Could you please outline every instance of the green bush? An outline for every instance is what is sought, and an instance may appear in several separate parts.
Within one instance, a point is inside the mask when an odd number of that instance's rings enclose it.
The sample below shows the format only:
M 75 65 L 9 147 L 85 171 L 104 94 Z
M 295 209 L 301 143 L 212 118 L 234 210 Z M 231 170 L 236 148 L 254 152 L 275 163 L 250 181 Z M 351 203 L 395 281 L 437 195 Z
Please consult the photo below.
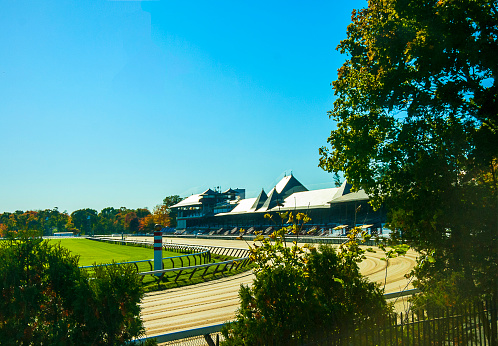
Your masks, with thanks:
M 255 263 L 255 279 L 251 287 L 241 285 L 239 293 L 241 303 L 234 322 L 228 324 L 222 331 L 226 339 L 224 345 L 290 345 L 305 341 L 319 341 L 323 338 L 339 333 L 348 332 L 353 325 L 357 327 L 378 322 L 387 316 L 389 309 L 383 297 L 383 293 L 377 284 L 367 281 L 360 273 L 357 263 L 364 258 L 363 250 L 358 246 L 359 229 L 353 230 L 347 242 L 337 251 L 329 245 L 321 245 L 317 248 L 306 245 L 300 248 L 296 242 L 288 244 L 285 235 L 289 230 L 299 234 L 299 229 L 295 225 L 277 230 L 269 239 L 260 235 L 255 239 L 261 243 L 251 248 L 251 255 Z M 306 216 L 298 213 L 295 218 L 290 214 L 289 222 L 306 222 Z
M 132 267 L 126 266 L 95 267 L 95 276 L 92 280 L 78 266 L 78 257 L 72 256 L 68 250 L 58 245 L 50 244 L 39 239 L 27 239 L 5 241 L 0 244 L 0 293 L 2 297 L 0 301 L 0 339 L 3 345 L 119 345 L 144 334 L 144 329 L 139 315 L 140 311 L 139 302 L 143 295 L 139 280 Z

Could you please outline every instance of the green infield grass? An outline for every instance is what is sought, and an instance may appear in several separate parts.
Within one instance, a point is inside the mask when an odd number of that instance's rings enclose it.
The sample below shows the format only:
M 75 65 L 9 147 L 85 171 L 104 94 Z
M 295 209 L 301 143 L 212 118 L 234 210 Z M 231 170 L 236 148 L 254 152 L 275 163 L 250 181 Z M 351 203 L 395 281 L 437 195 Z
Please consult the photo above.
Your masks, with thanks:
M 240 269 L 215 273 L 215 266 L 210 267 L 204 275 L 204 270 L 199 270 L 194 272 L 194 270 L 188 270 L 182 271 L 181 277 L 177 279 L 178 272 L 172 272 L 164 275 L 162 279 L 158 279 L 151 276 L 145 276 L 143 282 L 145 291 L 154 291 L 191 285 L 194 284 L 218 279 L 223 277 L 232 276 L 250 270 L 254 267 L 254 264 L 250 264 Z M 216 255 L 214 256 L 218 257 L 211 262 L 220 262 L 229 259 L 227 258 L 220 258 Z
M 73 255 L 79 256 L 79 266 L 90 266 L 96 264 L 108 264 L 114 262 L 119 263 L 154 259 L 153 249 L 139 246 L 115 244 L 84 239 L 51 239 L 50 242 L 55 243 L 59 243 L 64 247 L 70 250 Z M 178 272 L 172 272 L 164 275 L 162 279 L 157 278 L 151 275 L 144 276 L 143 281 L 143 286 L 145 291 L 151 291 L 183 286 L 211 280 L 226 276 L 230 276 L 251 269 L 252 265 L 247 266 L 242 269 L 223 272 L 214 272 L 216 267 L 210 267 L 205 273 L 203 269 L 192 273 L 193 270 L 182 271 L 181 279 L 177 277 Z M 165 269 L 176 268 L 206 263 L 204 258 L 201 263 L 201 256 L 188 256 L 178 257 L 186 254 L 163 250 L 163 264 Z M 138 272 L 144 272 L 153 270 L 152 266 L 152 262 L 143 262 L 135 265 Z M 215 263 L 231 259 L 232 257 L 211 254 L 210 259 L 210 263 Z M 94 270 L 88 267 L 87 271 L 91 274 Z
M 79 262 L 79 266 L 84 266 L 93 265 L 94 263 L 99 264 L 111 263 L 113 261 L 117 263 L 153 259 L 154 257 L 153 249 L 135 246 L 126 246 L 95 241 L 84 239 L 53 239 L 49 241 L 55 243 L 59 243 L 64 247 L 70 250 L 73 255 L 77 255 L 80 257 Z M 180 255 L 179 253 L 163 250 L 163 257 L 171 257 Z

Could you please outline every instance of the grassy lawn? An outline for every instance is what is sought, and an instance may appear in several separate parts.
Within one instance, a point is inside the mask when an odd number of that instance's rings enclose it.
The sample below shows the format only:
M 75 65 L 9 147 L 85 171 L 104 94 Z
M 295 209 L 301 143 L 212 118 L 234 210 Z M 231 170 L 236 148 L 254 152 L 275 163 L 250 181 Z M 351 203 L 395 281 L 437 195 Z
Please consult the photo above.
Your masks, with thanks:
M 204 269 L 198 270 L 197 271 L 189 270 L 184 271 L 179 279 L 175 281 L 178 272 L 167 273 L 162 280 L 155 279 L 151 276 L 146 276 L 143 281 L 145 290 L 150 291 L 162 290 L 190 285 L 213 280 L 220 278 L 237 274 L 247 271 L 253 268 L 254 264 L 249 264 L 249 265 L 241 269 L 223 272 L 214 273 L 215 269 L 215 265 L 209 268 L 204 276 L 200 275 L 204 273 Z M 212 262 L 220 262 L 227 259 L 225 258 L 217 258 Z
M 49 242 L 60 243 L 64 247 L 70 250 L 73 255 L 80 255 L 79 265 L 82 266 L 92 265 L 95 263 L 99 264 L 112 262 L 113 259 L 116 262 L 125 262 L 142 260 L 154 258 L 153 249 L 133 246 L 124 246 L 116 244 L 112 244 L 84 239 L 53 239 Z M 163 251 L 163 257 L 171 257 L 180 255 L 179 253 L 167 251 Z
M 143 247 L 127 245 L 113 244 L 85 239 L 51 239 L 50 242 L 55 243 L 59 243 L 64 247 L 70 250 L 72 254 L 80 256 L 79 263 L 80 266 L 89 266 L 95 264 L 102 264 L 111 263 L 113 260 L 118 263 L 153 259 L 154 255 L 152 249 Z M 148 275 L 143 278 L 143 283 L 145 291 L 160 290 L 174 287 L 178 287 L 198 283 L 236 274 L 248 270 L 251 266 L 237 271 L 233 271 L 221 273 L 214 273 L 215 267 L 209 268 L 203 277 L 204 270 L 198 270 L 191 276 L 192 270 L 184 271 L 179 279 L 175 280 L 178 273 L 176 272 L 165 274 L 162 281 L 153 276 Z M 197 264 L 201 264 L 199 256 L 197 256 L 197 263 L 194 263 L 193 256 L 190 256 L 191 262 L 189 263 L 186 257 L 163 260 L 165 269 L 182 267 Z M 148 262 L 137 264 L 139 273 L 152 270 Z M 211 263 L 224 261 L 230 259 L 229 257 L 212 254 L 211 259 Z M 163 258 L 170 257 L 176 257 L 184 254 L 176 252 L 167 251 L 163 250 Z M 86 269 L 92 272 L 92 269 Z

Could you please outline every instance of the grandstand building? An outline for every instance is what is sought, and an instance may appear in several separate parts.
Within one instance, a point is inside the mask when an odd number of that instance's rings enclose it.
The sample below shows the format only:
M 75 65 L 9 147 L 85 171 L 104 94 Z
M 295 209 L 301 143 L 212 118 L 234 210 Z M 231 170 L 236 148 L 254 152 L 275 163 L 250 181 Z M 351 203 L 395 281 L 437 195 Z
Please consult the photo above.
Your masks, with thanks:
M 243 229 L 252 233 L 257 230 L 268 231 L 270 227 L 275 226 L 272 221 L 264 217 L 265 214 L 291 211 L 305 213 L 312 219 L 306 226 L 306 232 L 321 235 L 344 234 L 348 228 L 355 226 L 361 226 L 374 233 L 381 229 L 386 219 L 384 208 L 374 211 L 368 203 L 369 197 L 364 191 L 350 192 L 351 186 L 345 182 L 340 187 L 314 190 L 309 190 L 292 175 L 284 177 L 267 195 L 263 189 L 256 198 L 245 198 L 245 189 L 229 189 L 223 192 L 209 189 L 200 194 L 193 195 L 171 207 L 177 211 L 177 230 L 188 232 L 228 234 Z

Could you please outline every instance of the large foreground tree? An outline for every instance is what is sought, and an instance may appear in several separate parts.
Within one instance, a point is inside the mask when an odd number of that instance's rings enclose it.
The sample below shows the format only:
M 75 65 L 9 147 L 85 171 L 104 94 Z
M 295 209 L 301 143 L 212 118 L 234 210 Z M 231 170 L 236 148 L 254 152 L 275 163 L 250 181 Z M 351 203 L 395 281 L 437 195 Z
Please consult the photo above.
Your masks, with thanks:
M 95 267 L 92 278 L 78 266 L 78 257 L 71 255 L 70 251 L 58 245 L 34 237 L 25 238 L 0 241 L 0 329 L 0 344 L 4 345 L 122 345 L 137 337 L 143 335 L 145 331 L 140 316 L 140 303 L 143 293 L 141 282 L 133 267 L 115 265 Z
M 369 0 L 367 8 L 353 12 L 346 39 L 339 44 L 338 50 L 349 57 L 338 72 L 338 78 L 332 83 L 337 97 L 329 114 L 338 124 L 328 139 L 329 147 L 321 148 L 320 167 L 332 172 L 342 172 L 355 189 L 363 188 L 371 195 L 373 206 L 385 205 L 390 209 L 389 220 L 391 228 L 423 255 L 417 271 L 418 286 L 427 292 L 444 282 L 457 294 L 447 295 L 447 300 L 498 294 L 498 210 L 497 206 L 498 124 L 498 29 L 496 0 Z

